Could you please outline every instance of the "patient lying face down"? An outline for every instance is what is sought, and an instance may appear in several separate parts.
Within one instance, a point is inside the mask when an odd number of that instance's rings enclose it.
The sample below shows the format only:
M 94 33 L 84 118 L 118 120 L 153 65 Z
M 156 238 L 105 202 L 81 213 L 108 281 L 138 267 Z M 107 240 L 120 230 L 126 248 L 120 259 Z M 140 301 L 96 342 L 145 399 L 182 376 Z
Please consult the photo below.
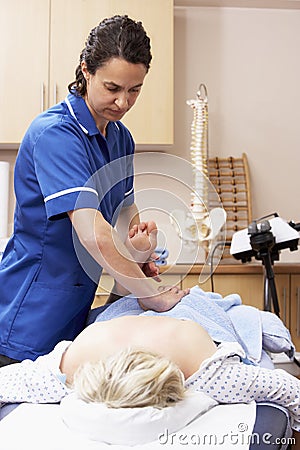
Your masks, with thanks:
M 80 389 L 85 400 L 90 401 L 103 401 L 112 406 L 121 407 L 143 406 L 152 404 L 161 407 L 167 406 L 168 403 L 183 398 L 184 388 L 184 380 L 194 373 L 199 367 L 203 360 L 212 356 L 216 349 L 216 346 L 206 331 L 195 322 L 159 316 L 125 316 L 102 322 L 95 323 L 86 328 L 72 343 L 63 355 L 60 367 L 61 371 L 67 376 L 67 385 L 75 384 L 76 388 Z M 135 260 L 142 264 L 150 257 L 156 245 L 156 231 L 155 224 L 150 222 L 146 228 L 137 226 L 130 230 L 126 245 Z M 88 378 L 93 385 L 92 389 L 84 393 Z M 145 389 L 145 379 L 149 385 L 153 386 L 152 391 Z M 125 293 L 121 286 L 115 285 L 116 291 Z M 86 366 L 77 371 L 84 363 Z M 175 291 L 180 290 L 176 287 L 172 287 Z M 188 289 L 183 292 L 188 295 Z
M 216 350 L 216 346 L 207 333 L 200 325 L 189 320 L 180 320 L 169 317 L 149 316 L 125 316 L 103 322 L 94 323 L 85 329 L 73 342 L 63 355 L 60 367 L 61 371 L 67 376 L 67 383 L 71 386 L 74 380 L 76 388 L 80 389 L 85 400 L 92 401 L 103 401 L 116 407 L 147 406 L 152 402 L 158 406 L 166 406 L 169 401 L 166 395 L 166 402 L 158 405 L 158 393 L 163 391 L 170 392 L 170 401 L 177 396 L 172 387 L 176 378 L 179 399 L 183 397 L 184 381 L 196 371 L 204 360 L 212 356 Z M 90 386 L 89 393 L 82 393 L 92 378 L 94 387 Z M 113 394 L 112 383 L 115 389 L 114 397 L 110 398 Z M 85 364 L 82 369 L 76 370 Z
M 111 408 L 154 406 L 161 408 L 178 402 L 184 397 L 186 390 L 201 391 L 221 403 L 246 403 L 254 400 L 258 402 L 272 401 L 288 408 L 291 414 L 291 424 L 295 430 L 300 431 L 300 381 L 281 369 L 271 370 L 244 363 L 245 353 L 240 344 L 233 340 L 216 345 L 204 328 L 189 317 L 179 319 L 170 316 L 166 313 L 154 315 L 127 315 L 89 325 L 73 342 L 62 345 L 65 350 L 62 356 L 58 351 L 57 362 L 60 372 L 53 370 L 53 358 L 50 354 L 39 358 L 34 362 L 24 362 L 0 369 L 0 401 L 10 401 L 7 394 L 11 385 L 15 401 L 51 402 L 58 401 L 70 392 L 67 385 L 77 392 L 78 397 L 88 402 L 104 402 Z M 145 246 L 145 241 L 149 238 L 147 230 L 135 230 L 131 235 L 129 242 Z M 42 399 L 34 396 L 38 389 L 45 384 L 46 372 L 50 370 L 52 387 Z M 59 380 L 61 373 L 66 375 L 66 385 Z M 27 394 L 30 383 L 34 385 L 29 398 Z M 18 398 L 18 388 L 21 393 Z
M 124 316 L 92 324 L 78 336 L 63 355 L 60 368 L 66 374 L 68 383 L 73 385 L 79 397 L 88 402 L 103 402 L 112 407 L 129 407 L 148 406 L 165 407 L 183 398 L 187 389 L 202 391 L 221 403 L 233 403 L 255 401 L 273 401 L 286 407 L 291 411 L 293 429 L 300 430 L 300 381 L 283 371 L 264 369 L 254 365 L 244 364 L 245 352 L 237 342 L 223 342 L 218 347 L 203 327 L 188 317 L 184 321 L 165 314 Z M 131 234 L 129 241 L 131 246 L 139 251 L 150 249 L 147 229 L 142 233 L 137 228 Z

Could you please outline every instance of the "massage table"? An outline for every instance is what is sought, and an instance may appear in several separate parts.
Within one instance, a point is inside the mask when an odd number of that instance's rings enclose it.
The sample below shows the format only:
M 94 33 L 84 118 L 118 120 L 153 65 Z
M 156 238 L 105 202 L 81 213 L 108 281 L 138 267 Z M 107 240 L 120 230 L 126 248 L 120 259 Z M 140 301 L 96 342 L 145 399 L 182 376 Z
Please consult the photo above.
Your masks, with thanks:
M 90 440 L 67 427 L 61 418 L 60 405 L 54 404 L 34 404 L 6 405 L 0 411 L 0 450 L 78 450 L 103 450 L 138 449 L 145 450 L 158 448 L 163 449 L 197 448 L 206 449 L 217 448 L 229 450 L 247 449 L 254 450 L 259 449 L 286 450 L 291 439 L 292 432 L 287 411 L 273 404 L 257 404 L 253 402 L 249 404 L 218 405 L 203 413 L 189 424 L 175 433 L 172 441 L 172 435 L 163 434 L 158 441 L 135 446 L 117 445 L 112 446 L 108 444 Z
M 101 433 L 95 441 L 86 436 L 83 416 L 81 421 L 77 421 L 78 427 L 71 427 L 62 415 L 62 408 L 60 404 L 33 404 L 5 405 L 0 411 L 0 450 L 67 450 L 71 449 L 98 450 L 140 448 L 141 450 L 170 448 L 199 448 L 203 449 L 220 448 L 228 450 L 247 449 L 253 450 L 258 449 L 286 450 L 291 439 L 292 432 L 287 411 L 277 405 L 269 403 L 257 404 L 253 403 L 247 404 L 205 405 L 205 401 L 196 403 L 197 414 L 189 421 L 177 428 L 172 442 L 170 437 L 161 437 L 167 442 L 161 442 L 157 440 L 133 446 L 126 445 L 126 439 L 119 445 L 110 445 L 104 442 Z M 252 336 L 246 336 L 251 343 L 255 332 L 259 339 L 262 333 L 258 325 L 260 321 L 260 314 L 266 314 L 248 306 L 239 304 L 230 310 L 232 321 L 237 315 L 236 326 L 241 336 L 249 331 Z M 285 336 L 286 330 L 283 326 L 280 333 L 279 323 L 275 323 L 268 333 L 264 330 L 263 339 L 271 342 L 272 346 L 276 344 L 276 351 L 285 351 L 284 346 L 286 342 L 290 345 L 289 336 Z M 261 362 L 263 366 L 271 368 L 272 362 L 267 352 L 263 351 Z M 111 428 L 111 435 L 118 435 L 121 429 L 117 425 Z M 222 302 L 231 306 L 231 297 L 227 296 Z M 249 323 L 249 315 L 253 316 L 251 321 L 252 327 L 248 330 L 245 323 Z M 212 306 L 210 300 L 207 304 L 210 312 Z M 205 306 L 204 298 L 201 300 L 201 308 Z M 208 403 L 214 401 L 206 396 Z M 244 309 L 247 314 L 240 314 Z M 103 423 L 99 420 L 93 424 Z M 197 444 L 197 436 L 201 442 Z M 123 420 L 129 427 L 130 423 Z M 214 440 L 209 442 L 209 436 Z M 208 440 L 204 441 L 205 435 Z

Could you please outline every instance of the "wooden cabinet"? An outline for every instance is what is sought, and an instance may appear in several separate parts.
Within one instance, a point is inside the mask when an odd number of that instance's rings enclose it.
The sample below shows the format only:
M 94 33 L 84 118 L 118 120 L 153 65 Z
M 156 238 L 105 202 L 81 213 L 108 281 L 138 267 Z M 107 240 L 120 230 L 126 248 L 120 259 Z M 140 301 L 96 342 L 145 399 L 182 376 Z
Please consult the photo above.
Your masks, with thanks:
M 0 51 L 2 66 L 0 77 L 1 100 L 0 119 L 0 142 L 19 142 L 31 121 L 38 113 L 66 97 L 68 84 L 75 79 L 75 70 L 79 60 L 79 56 L 90 30 L 104 18 L 116 14 L 127 14 L 134 19 L 141 20 L 151 40 L 153 59 L 142 90 L 136 104 L 124 118 L 124 122 L 129 128 L 138 144 L 173 144 L 173 0 L 150 0 L 90 0 L 9 0 L 0 0 Z
M 63 0 L 51 0 L 50 81 L 50 104 L 65 97 L 67 85 L 74 79 L 74 72 L 78 63 L 79 55 L 90 30 L 104 18 L 117 14 L 126 14 L 133 19 L 142 21 L 144 27 L 151 40 L 151 46 L 153 58 L 149 72 L 146 76 L 143 88 L 136 104 L 123 120 L 132 133 L 137 144 L 173 144 L 173 138 L 173 0 L 150 0 L 101 0 Z
M 106 274 L 102 274 L 96 293 L 92 308 L 95 308 L 104 304 L 105 304 L 106 301 L 109 295 L 112 290 L 114 282 L 113 278 Z
M 234 293 L 237 293 L 241 296 L 243 303 L 262 309 L 263 307 L 263 279 L 261 275 L 257 274 L 252 274 L 240 276 L 233 274 L 215 274 L 213 278 L 214 282 L 214 291 L 224 296 Z M 198 284 L 198 275 L 188 275 L 182 282 L 182 288 L 192 287 Z M 211 281 L 209 280 L 204 283 L 199 285 L 204 291 L 211 291 Z
M 295 344 L 298 351 L 300 351 L 300 273 L 298 274 L 293 274 L 291 277 L 291 310 L 290 325 L 290 329 L 293 341 Z
M 280 312 L 280 317 L 285 324 L 289 328 L 290 326 L 290 310 L 291 306 L 290 289 L 291 291 L 290 284 L 290 274 L 276 274 L 275 279 L 276 288 L 277 292 L 279 306 Z
M 0 58 L 1 62 L 0 79 L 0 143 L 20 142 L 28 126 L 34 117 L 47 107 L 46 94 L 48 87 L 48 78 L 49 16 L 50 0 L 0 0 Z

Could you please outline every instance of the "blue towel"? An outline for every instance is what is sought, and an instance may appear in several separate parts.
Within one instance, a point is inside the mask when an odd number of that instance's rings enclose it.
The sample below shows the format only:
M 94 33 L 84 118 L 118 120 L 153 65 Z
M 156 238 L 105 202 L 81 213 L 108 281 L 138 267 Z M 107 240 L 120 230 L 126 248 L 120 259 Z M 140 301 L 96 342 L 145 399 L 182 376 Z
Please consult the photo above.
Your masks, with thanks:
M 236 331 L 244 343 L 246 354 L 249 355 L 251 360 L 257 362 L 261 361 L 262 353 L 262 326 L 261 317 L 259 313 L 259 310 L 254 307 L 245 305 L 235 305 L 234 307 L 228 308 L 227 313 L 231 320 L 234 325 Z
M 294 350 L 294 347 L 291 341 L 289 332 L 278 317 L 271 313 L 266 313 L 251 306 L 242 305 L 241 299 L 238 294 L 233 294 L 223 297 L 219 294 L 210 292 L 206 292 L 197 286 L 194 286 L 190 291 L 181 301 L 170 310 L 165 312 L 160 313 L 151 310 L 145 311 L 141 308 L 136 298 L 132 296 L 125 297 L 117 301 L 108 307 L 97 317 L 96 321 L 103 321 L 122 316 L 133 315 L 164 315 L 180 319 L 190 319 L 200 324 L 210 335 L 213 340 L 218 342 L 227 341 L 238 341 L 243 348 L 249 361 L 258 364 L 262 356 L 262 349 L 270 350 L 271 345 L 273 345 L 272 350 L 290 352 L 291 355 Z M 276 336 L 277 340 L 273 340 Z
M 198 323 L 206 329 L 214 341 L 220 342 L 225 341 L 237 341 L 246 350 L 244 343 L 237 333 L 231 320 L 226 312 L 231 306 L 241 304 L 241 299 L 237 294 L 233 294 L 224 298 L 218 294 L 205 292 L 196 285 L 181 301 L 170 310 L 165 312 L 159 313 L 151 310 L 145 311 L 141 308 L 136 298 L 131 296 L 126 297 L 117 301 L 111 305 L 97 317 L 96 321 L 103 321 L 122 316 L 131 315 L 164 315 L 180 319 L 189 319 Z
M 270 312 L 264 311 L 259 311 L 261 317 L 262 327 L 262 344 L 263 348 L 274 353 L 285 352 L 289 358 L 293 358 L 295 353 L 295 347 L 292 342 L 290 333 L 278 316 Z

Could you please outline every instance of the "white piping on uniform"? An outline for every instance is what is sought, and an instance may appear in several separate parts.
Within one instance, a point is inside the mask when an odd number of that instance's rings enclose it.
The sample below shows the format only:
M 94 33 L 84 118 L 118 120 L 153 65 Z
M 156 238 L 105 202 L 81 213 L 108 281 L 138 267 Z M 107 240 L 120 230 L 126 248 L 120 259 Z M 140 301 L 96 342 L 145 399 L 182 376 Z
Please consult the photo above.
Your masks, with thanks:
M 133 192 L 134 188 L 132 187 L 129 191 L 125 192 L 124 196 L 126 196 Z
M 96 190 L 92 188 L 86 187 L 74 187 L 76 188 L 71 188 L 60 191 L 45 197 L 44 201 L 45 203 L 48 201 L 59 197 L 65 195 L 75 192 L 82 191 L 86 191 L 91 192 L 97 195 L 98 197 L 98 194 Z
M 89 133 L 87 129 L 82 125 L 80 123 L 77 117 L 76 116 L 71 104 L 70 103 L 69 99 L 67 98 L 66 97 L 65 102 L 67 105 L 71 115 L 75 118 L 78 123 L 80 127 L 86 135 L 87 134 Z

